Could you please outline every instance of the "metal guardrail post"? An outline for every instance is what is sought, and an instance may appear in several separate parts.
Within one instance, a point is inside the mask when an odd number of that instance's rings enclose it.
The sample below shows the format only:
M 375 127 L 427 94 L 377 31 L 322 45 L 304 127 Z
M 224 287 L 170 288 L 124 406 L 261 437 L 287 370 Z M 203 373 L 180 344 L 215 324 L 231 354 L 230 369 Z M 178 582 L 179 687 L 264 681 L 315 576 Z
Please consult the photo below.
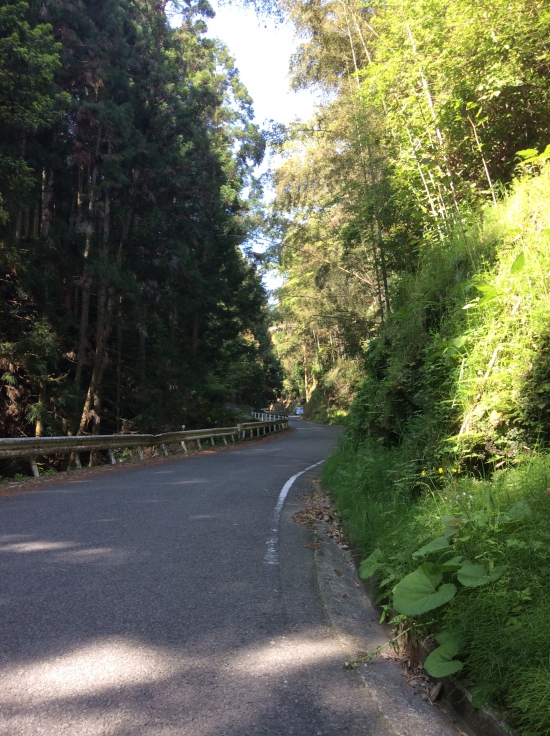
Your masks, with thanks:
M 39 477 L 39 471 L 36 462 L 35 456 L 31 455 L 29 459 L 33 476 L 35 477 Z

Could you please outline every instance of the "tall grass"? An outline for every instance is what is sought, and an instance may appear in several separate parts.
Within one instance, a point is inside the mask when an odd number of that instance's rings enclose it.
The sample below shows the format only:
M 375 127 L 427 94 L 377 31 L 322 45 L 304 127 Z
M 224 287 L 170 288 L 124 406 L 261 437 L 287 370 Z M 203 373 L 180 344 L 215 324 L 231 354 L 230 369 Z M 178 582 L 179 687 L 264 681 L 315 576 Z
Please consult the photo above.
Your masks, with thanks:
M 368 442 L 356 451 L 346 439 L 324 466 L 322 481 L 331 490 L 354 545 L 366 557 L 378 548 L 387 571 L 379 576 L 379 589 L 391 603 L 391 591 L 398 581 L 418 567 L 420 561 L 412 555 L 427 542 L 443 534 L 442 516 L 465 512 L 482 520 L 453 544 L 453 553 L 475 561 L 505 567 L 496 582 L 477 588 L 463 589 L 447 606 L 416 618 L 422 633 L 451 630 L 461 639 L 460 659 L 467 664 L 462 675 L 477 694 L 479 702 L 491 702 L 507 712 L 524 736 L 542 736 L 550 733 L 550 654 L 548 648 L 550 629 L 550 457 L 543 455 L 517 467 L 497 471 L 491 479 L 484 480 L 452 472 L 453 468 L 437 468 L 424 475 L 397 477 L 408 468 L 399 450 L 384 450 Z M 528 502 L 529 514 L 525 519 L 511 524 L 505 514 L 520 500 Z M 417 488 L 416 499 L 410 489 Z
M 421 563 L 412 554 L 445 531 L 440 517 L 460 514 L 471 521 L 453 540 L 453 553 L 476 563 L 503 567 L 499 578 L 480 587 L 462 588 L 448 604 L 416 618 L 419 631 L 453 630 L 461 641 L 460 659 L 466 664 L 462 674 L 476 692 L 476 702 L 490 701 L 505 710 L 524 736 L 550 735 L 550 657 L 547 645 L 550 634 L 550 459 L 544 450 L 550 441 L 550 167 L 538 175 L 518 182 L 499 206 L 450 236 L 446 243 L 428 246 L 420 255 L 419 269 L 394 283 L 394 314 L 367 350 L 367 373 L 351 411 L 347 435 L 323 469 L 323 482 L 331 489 L 354 544 L 365 557 L 378 548 L 383 565 L 378 575 L 379 590 L 390 608 L 393 587 Z M 514 520 L 506 514 L 520 501 L 525 501 L 523 517 Z

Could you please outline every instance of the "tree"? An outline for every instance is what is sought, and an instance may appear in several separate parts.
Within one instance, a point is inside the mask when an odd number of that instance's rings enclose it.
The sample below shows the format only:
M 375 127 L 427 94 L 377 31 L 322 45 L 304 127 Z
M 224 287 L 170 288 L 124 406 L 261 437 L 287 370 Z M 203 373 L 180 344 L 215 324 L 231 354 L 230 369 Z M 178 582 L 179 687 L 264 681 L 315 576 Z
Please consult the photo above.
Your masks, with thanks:
M 170 29 L 163 7 L 136 0 L 95 0 L 85 5 L 50 5 L 45 9 L 32 2 L 22 20 L 23 6 L 13 6 L 11 24 L 30 64 L 44 63 L 43 74 L 29 81 L 29 90 L 17 98 L 20 111 L 11 132 L 2 139 L 7 160 L 18 157 L 26 177 L 15 197 L 15 184 L 10 182 L 0 237 L 0 255 L 6 276 L 0 285 L 5 317 L 2 325 L 3 431 L 7 434 L 45 433 L 114 431 L 133 426 L 143 430 L 224 420 L 224 404 L 239 390 L 243 398 L 263 395 L 266 379 L 273 384 L 273 365 L 264 360 L 267 323 L 258 317 L 267 302 L 252 261 L 240 251 L 253 225 L 244 191 L 254 166 L 263 156 L 264 140 L 252 119 L 251 103 L 226 50 L 204 36 L 210 8 L 201 2 L 186 8 L 180 28 Z M 242 362 L 260 367 L 238 388 L 234 368 Z M 25 120 L 25 149 L 19 149 L 15 126 Z M 4 53 L 1 79 L 12 69 Z

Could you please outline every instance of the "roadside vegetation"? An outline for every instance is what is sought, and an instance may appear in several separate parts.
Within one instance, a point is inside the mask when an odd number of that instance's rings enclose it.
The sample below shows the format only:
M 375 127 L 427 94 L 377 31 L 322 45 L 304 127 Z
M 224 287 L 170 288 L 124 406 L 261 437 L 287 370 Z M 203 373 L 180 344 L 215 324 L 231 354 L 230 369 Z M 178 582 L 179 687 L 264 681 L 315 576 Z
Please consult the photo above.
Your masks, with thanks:
M 419 639 L 431 634 L 444 639 L 425 665 L 433 676 L 458 674 L 474 693 L 474 705 L 495 704 L 528 734 L 549 734 L 550 690 L 548 675 L 550 663 L 545 643 L 550 631 L 547 592 L 550 581 L 550 458 L 548 454 L 549 364 L 545 353 L 548 337 L 548 292 L 550 216 L 549 170 L 538 176 L 522 180 L 496 210 L 486 213 L 484 221 L 437 250 L 412 277 L 401 281 L 394 303 L 395 310 L 376 340 L 371 340 L 365 364 L 366 376 L 353 405 L 344 442 L 323 469 L 323 483 L 331 489 L 354 544 L 363 553 L 362 577 L 376 576 L 378 600 L 383 604 L 384 616 Z M 433 329 L 435 304 L 442 308 Z
M 313 119 L 272 134 L 284 161 L 274 174 L 277 193 L 269 225 L 273 236 L 272 258 L 284 276 L 273 329 L 275 348 L 285 370 L 284 393 L 307 400 L 304 416 L 318 420 L 346 422 L 347 431 L 337 451 L 323 468 L 323 483 L 332 491 L 353 543 L 362 555 L 361 575 L 375 578 L 384 617 L 414 638 L 434 642 L 425 667 L 434 676 L 456 675 L 473 693 L 475 706 L 489 704 L 502 710 L 523 736 L 550 735 L 550 659 L 546 645 L 550 632 L 547 589 L 550 583 L 550 164 L 550 14 L 545 3 L 522 0 L 479 4 L 417 0 L 359 5 L 346 1 L 303 3 L 298 0 L 287 5 L 303 42 L 293 61 L 294 85 L 319 89 L 325 95 Z

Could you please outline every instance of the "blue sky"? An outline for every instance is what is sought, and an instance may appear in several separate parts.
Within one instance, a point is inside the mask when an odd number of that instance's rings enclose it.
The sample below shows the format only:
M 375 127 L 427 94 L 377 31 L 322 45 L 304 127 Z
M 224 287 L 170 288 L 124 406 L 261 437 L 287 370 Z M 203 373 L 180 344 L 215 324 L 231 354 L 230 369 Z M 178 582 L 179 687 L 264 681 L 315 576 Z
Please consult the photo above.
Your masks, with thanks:
M 208 29 L 207 36 L 216 37 L 225 43 L 235 60 L 241 81 L 246 86 L 254 104 L 255 120 L 260 126 L 270 120 L 286 124 L 297 118 L 306 119 L 310 117 L 316 101 L 315 95 L 309 91 L 294 92 L 290 90 L 288 73 L 290 57 L 298 45 L 291 24 L 268 19 L 260 19 L 253 10 L 233 5 L 218 6 L 214 0 L 210 1 L 216 13 L 216 18 L 207 21 Z M 270 291 L 282 284 L 282 279 L 273 271 L 264 276 L 264 283 Z M 277 161 L 266 158 L 257 171 L 258 175 L 266 170 L 269 162 L 272 166 Z M 262 243 L 257 243 L 252 247 L 260 253 L 263 248 Z M 265 193 L 266 200 L 271 199 L 271 193 L 268 189 Z
M 291 25 L 287 23 L 279 23 L 273 20 L 260 19 L 253 11 L 234 6 L 217 6 L 213 3 L 217 16 L 208 22 L 208 36 L 217 37 L 225 43 L 235 59 L 240 78 L 253 100 L 256 122 L 261 125 L 269 119 L 282 123 L 288 123 L 296 117 L 306 119 L 311 115 L 315 102 L 315 96 L 308 91 L 296 92 L 290 90 L 288 71 L 290 57 L 297 45 Z M 283 279 L 276 272 L 272 271 L 264 275 L 264 285 L 271 292 L 283 283 Z M 257 173 L 267 170 L 267 157 Z M 263 250 L 262 243 L 257 243 L 252 247 L 259 252 Z M 271 193 L 268 189 L 265 193 L 266 200 L 271 199 Z M 271 165 L 276 164 L 275 160 L 271 159 Z
M 266 120 L 271 119 L 286 124 L 296 117 L 307 118 L 313 110 L 314 98 L 310 92 L 292 92 L 289 88 L 288 67 L 290 57 L 297 45 L 290 24 L 261 19 L 251 10 L 233 6 L 218 7 L 213 3 L 217 18 L 208 21 L 208 35 L 219 38 L 227 45 L 236 62 L 241 80 L 247 88 L 254 102 L 256 121 L 261 124 Z

